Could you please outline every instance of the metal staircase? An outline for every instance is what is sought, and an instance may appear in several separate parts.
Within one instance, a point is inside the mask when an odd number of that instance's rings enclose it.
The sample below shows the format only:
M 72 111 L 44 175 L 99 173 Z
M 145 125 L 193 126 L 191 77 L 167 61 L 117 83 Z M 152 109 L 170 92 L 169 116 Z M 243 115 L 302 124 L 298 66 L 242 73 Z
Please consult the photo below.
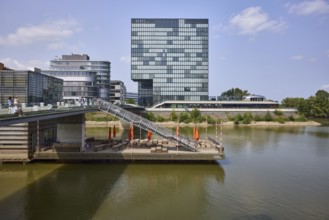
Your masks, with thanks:
M 104 100 L 95 98 L 92 102 L 92 105 L 102 111 L 108 113 L 126 121 L 133 124 L 133 125 L 141 128 L 145 130 L 149 130 L 158 135 L 164 138 L 176 141 L 185 148 L 189 150 L 194 152 L 197 151 L 196 147 L 198 143 L 193 140 L 180 135 L 176 135 L 172 130 L 161 127 L 150 121 L 144 118 L 126 110 L 116 105 L 110 103 Z

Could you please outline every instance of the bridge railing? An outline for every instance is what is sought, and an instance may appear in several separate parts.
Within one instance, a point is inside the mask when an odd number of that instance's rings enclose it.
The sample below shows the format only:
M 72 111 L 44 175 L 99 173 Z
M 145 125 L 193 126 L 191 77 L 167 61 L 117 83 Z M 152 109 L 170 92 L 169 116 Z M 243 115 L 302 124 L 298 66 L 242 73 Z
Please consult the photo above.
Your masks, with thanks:
M 196 147 L 198 143 L 193 140 L 178 134 L 178 135 L 173 132 L 172 130 L 165 128 L 161 127 L 158 125 L 149 120 L 137 115 L 122 108 L 116 105 L 110 103 L 104 100 L 95 98 L 92 102 L 92 105 L 96 107 L 100 110 L 115 116 L 128 122 L 133 124 L 133 125 L 141 128 L 145 130 L 149 130 L 154 133 L 164 138 L 176 141 L 180 144 L 187 149 L 191 151 L 197 151 Z

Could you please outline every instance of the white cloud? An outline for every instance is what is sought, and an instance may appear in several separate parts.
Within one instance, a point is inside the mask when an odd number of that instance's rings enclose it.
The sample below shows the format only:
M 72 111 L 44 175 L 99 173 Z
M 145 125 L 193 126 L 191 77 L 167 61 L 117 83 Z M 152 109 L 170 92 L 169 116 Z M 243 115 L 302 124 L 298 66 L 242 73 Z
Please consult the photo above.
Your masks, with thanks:
M 297 61 L 299 60 L 303 60 L 304 58 L 304 56 L 300 55 L 295 55 L 290 58 Z
M 130 56 L 124 56 L 120 57 L 120 59 L 121 62 L 130 63 L 131 61 L 131 60 Z
M 4 64 L 7 68 L 18 70 L 33 70 L 34 68 L 34 67 L 42 69 L 49 69 L 49 61 L 35 60 L 30 60 L 25 63 L 23 63 L 17 60 L 8 57 L 6 58 L 0 58 L 0 62 Z
M 285 5 L 288 10 L 289 14 L 290 13 L 301 15 L 321 14 L 328 14 L 329 12 L 329 4 L 324 0 L 307 0 L 297 4 L 292 4 L 288 3 Z
M 245 9 L 241 12 L 230 19 L 230 23 L 231 27 L 238 29 L 240 35 L 255 35 L 260 32 L 265 31 L 279 32 L 286 28 L 286 24 L 284 21 L 280 20 L 271 20 L 268 15 L 260 8 L 262 7 L 250 7 Z
M 8 58 L 0 58 L 0 62 L 4 64 L 7 68 L 13 69 L 24 70 L 28 69 L 28 66 L 22 63 L 17 60 L 7 57 Z
M 11 33 L 6 36 L 0 36 L 0 46 L 14 46 L 27 45 L 35 43 L 44 42 L 57 42 L 60 40 L 67 38 L 71 36 L 76 32 L 81 30 L 78 23 L 73 19 L 69 19 L 65 20 L 57 20 L 47 23 L 31 26 L 20 27 L 13 33 Z

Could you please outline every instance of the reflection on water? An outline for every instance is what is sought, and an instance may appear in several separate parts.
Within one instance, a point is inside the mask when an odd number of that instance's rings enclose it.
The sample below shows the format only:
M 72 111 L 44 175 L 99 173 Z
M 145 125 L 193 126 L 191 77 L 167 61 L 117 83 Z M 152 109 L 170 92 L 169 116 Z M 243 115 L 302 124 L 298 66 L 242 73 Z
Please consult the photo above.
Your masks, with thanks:
M 182 216 L 188 211 L 180 209 L 187 203 L 189 198 L 201 207 L 207 198 L 207 190 L 210 183 L 219 186 L 224 182 L 224 170 L 220 165 L 216 164 L 203 165 L 199 164 L 103 164 L 67 164 L 56 168 L 46 175 L 39 177 L 40 170 L 48 164 L 35 164 L 21 169 L 20 165 L 11 166 L 11 171 L 15 174 L 15 181 L 28 183 L 22 188 L 14 190 L 0 201 L 0 216 L 6 216 L 10 219 L 87 219 L 96 218 L 107 219 L 109 215 L 118 216 L 114 219 L 144 219 L 144 214 L 152 207 L 157 208 L 159 212 L 167 213 L 169 199 L 177 199 L 182 201 L 180 208 L 173 204 L 172 212 Z M 0 181 L 9 176 L 7 171 L 0 172 Z M 150 213 L 150 217 L 155 218 L 159 213 Z M 36 181 L 28 181 L 33 175 Z M 125 213 L 122 207 L 130 211 Z M 4 186 L 3 181 L 0 182 Z
M 267 128 L 235 127 L 223 127 L 223 141 L 227 158 L 217 164 L 156 164 L 152 163 L 114 164 L 50 164 L 36 163 L 23 166 L 19 164 L 14 165 L 6 164 L 0 167 L 0 217 L 6 219 L 194 219 L 329 219 L 328 205 L 329 201 L 329 177 L 328 173 L 329 161 L 329 147 L 328 142 L 329 127 L 277 127 Z M 208 135 L 214 138 L 219 138 L 219 129 L 213 128 L 200 128 L 200 138 Z M 99 135 L 100 138 L 107 138 L 107 127 L 87 132 L 87 136 Z M 181 132 L 192 136 L 192 128 L 181 128 Z M 139 128 L 134 133 L 139 136 Z

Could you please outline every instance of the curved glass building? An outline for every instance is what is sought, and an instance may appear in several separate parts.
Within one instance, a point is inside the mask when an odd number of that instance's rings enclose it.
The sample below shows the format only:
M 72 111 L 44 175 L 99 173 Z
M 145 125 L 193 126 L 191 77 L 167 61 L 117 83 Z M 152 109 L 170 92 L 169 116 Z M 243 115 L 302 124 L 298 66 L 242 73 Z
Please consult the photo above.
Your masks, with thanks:
M 110 81 L 111 63 L 108 61 L 94 61 L 90 60 L 88 55 L 84 54 L 73 54 L 69 55 L 62 55 L 62 58 L 55 59 L 50 61 L 50 71 L 42 71 L 47 74 L 55 76 L 64 79 L 64 87 L 66 87 L 64 90 L 64 98 L 67 97 L 77 96 L 84 97 L 99 97 L 106 100 L 109 100 L 110 94 Z

